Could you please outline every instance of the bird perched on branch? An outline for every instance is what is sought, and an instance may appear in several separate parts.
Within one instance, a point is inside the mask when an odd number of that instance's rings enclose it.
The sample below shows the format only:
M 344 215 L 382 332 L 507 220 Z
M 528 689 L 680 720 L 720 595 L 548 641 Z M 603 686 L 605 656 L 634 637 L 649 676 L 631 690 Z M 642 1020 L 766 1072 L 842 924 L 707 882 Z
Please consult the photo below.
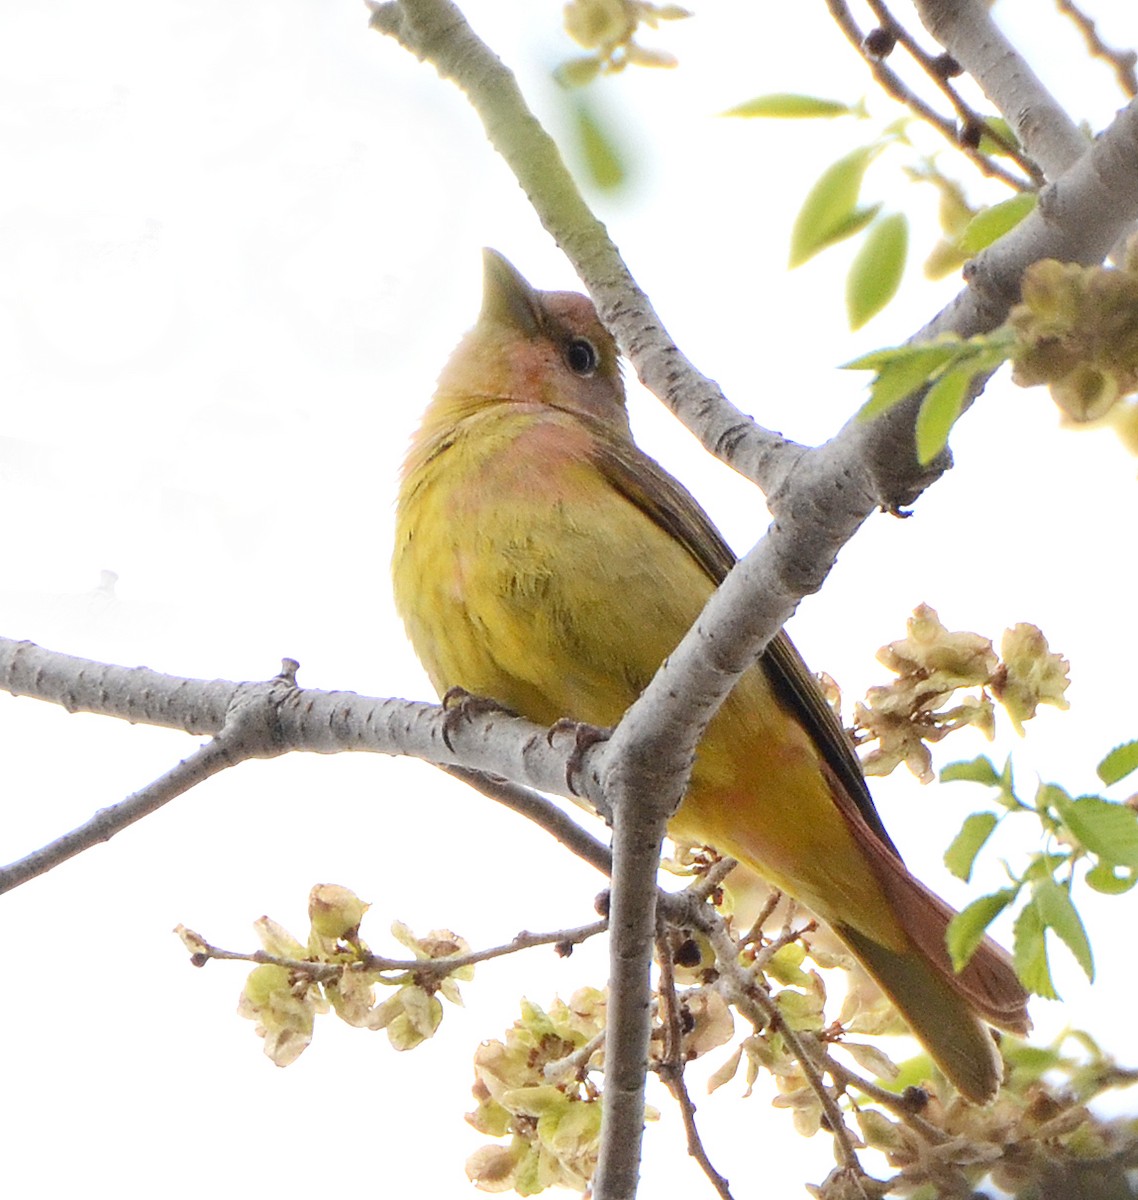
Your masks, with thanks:
M 533 721 L 551 724 L 564 717 L 601 727 L 615 724 L 682 638 L 735 561 L 733 554 L 694 497 L 632 442 L 615 344 L 585 295 L 536 291 L 500 254 L 487 250 L 480 317 L 448 361 L 404 464 L 393 566 L 396 602 L 413 644 L 440 696 L 453 688 L 495 700 Z M 670 824 L 670 833 L 735 857 L 828 922 L 891 1000 L 947 1077 L 970 1101 L 987 1102 L 999 1087 L 1002 1065 L 987 1024 L 1018 1032 L 1027 1030 L 1026 996 L 1004 951 L 986 939 L 959 975 L 951 965 L 944 936 L 954 911 L 909 873 L 878 817 L 851 744 L 791 641 L 779 633 L 757 664 L 746 672 L 710 723 L 698 750 L 688 792 Z

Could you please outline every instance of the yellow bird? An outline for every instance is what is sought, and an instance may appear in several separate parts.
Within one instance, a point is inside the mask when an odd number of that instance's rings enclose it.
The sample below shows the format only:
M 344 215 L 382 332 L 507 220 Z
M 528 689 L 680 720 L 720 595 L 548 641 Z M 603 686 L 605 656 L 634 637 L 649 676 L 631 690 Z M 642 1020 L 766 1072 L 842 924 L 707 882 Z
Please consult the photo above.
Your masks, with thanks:
M 694 497 L 632 442 L 615 344 L 585 295 L 535 291 L 500 254 L 487 250 L 481 314 L 448 362 L 406 459 L 399 498 L 393 569 L 395 599 L 413 645 L 440 696 L 453 687 L 496 700 L 533 721 L 550 725 L 562 717 L 605 727 L 616 723 L 681 639 L 735 561 L 731 551 Z M 1001 1062 L 986 1022 L 1021 1033 L 1029 1027 L 1024 992 L 1004 951 L 986 940 L 961 974 L 953 971 L 944 941 L 952 910 L 909 873 L 877 815 L 851 744 L 790 640 L 781 633 L 728 697 L 701 741 L 687 794 L 670 825 L 670 833 L 735 857 L 829 923 L 897 1007 L 920 1041 L 961 1093 L 977 1103 L 991 1099 L 1000 1084 Z

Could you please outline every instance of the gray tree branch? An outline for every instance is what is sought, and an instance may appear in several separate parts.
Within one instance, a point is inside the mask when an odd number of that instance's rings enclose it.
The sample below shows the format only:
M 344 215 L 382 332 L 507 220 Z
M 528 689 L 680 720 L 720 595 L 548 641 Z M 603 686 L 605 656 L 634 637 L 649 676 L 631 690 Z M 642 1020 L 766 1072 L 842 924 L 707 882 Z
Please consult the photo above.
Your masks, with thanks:
M 282 673 L 269 681 L 245 683 L 168 676 L 146 668 L 122 668 L 52 651 L 33 644 L 0 638 L 0 689 L 79 711 L 209 736 L 213 739 L 157 780 L 117 804 L 102 809 L 77 828 L 0 870 L 0 892 L 6 891 L 99 844 L 221 770 L 247 760 L 295 752 L 334 753 L 349 751 L 412 756 L 442 767 L 540 825 L 570 849 L 607 874 L 609 849 L 533 790 L 574 797 L 569 775 L 578 753 L 572 729 L 550 731 L 501 711 L 457 715 L 438 705 L 298 688 L 295 681 L 296 663 L 287 659 Z M 599 750 L 584 755 L 586 765 Z

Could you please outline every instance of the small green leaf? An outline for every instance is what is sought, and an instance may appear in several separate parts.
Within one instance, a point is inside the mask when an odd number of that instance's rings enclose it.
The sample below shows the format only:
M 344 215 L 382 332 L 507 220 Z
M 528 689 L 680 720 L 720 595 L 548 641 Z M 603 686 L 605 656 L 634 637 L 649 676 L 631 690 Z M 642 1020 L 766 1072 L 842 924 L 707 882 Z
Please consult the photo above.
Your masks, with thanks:
M 1021 983 L 1033 993 L 1049 999 L 1059 999 L 1053 983 L 1048 962 L 1043 923 L 1037 907 L 1029 903 L 1021 912 L 1015 922 L 1013 940 L 1013 961 Z
M 1028 1078 L 1037 1079 L 1046 1072 L 1053 1069 L 1061 1064 L 1063 1058 L 1055 1046 L 1039 1046 L 1006 1036 L 1001 1042 L 1001 1053 L 1020 1079 Z
M 1001 786 L 1002 776 L 996 769 L 990 759 L 985 756 L 979 756 L 973 760 L 956 762 L 946 765 L 940 773 L 941 782 L 966 781 L 991 786 Z
M 1050 783 L 1041 783 L 1037 789 L 1035 800 L 1035 807 L 1038 812 L 1057 814 L 1061 813 L 1063 806 L 1072 803 L 1072 798 L 1063 788 L 1058 785 Z
M 1108 786 L 1118 782 L 1129 774 L 1138 769 L 1138 739 L 1118 746 L 1108 753 L 1098 765 L 1097 772 L 1104 784 Z
M 1009 123 L 1003 118 L 994 115 L 983 118 L 985 131 L 982 135 L 978 148 L 982 154 L 1007 156 L 1009 152 L 1008 147 L 1019 150 L 1020 144 Z M 997 135 L 1002 140 L 998 141 L 987 132 L 989 130 Z
M 967 906 L 951 920 L 947 930 L 946 941 L 954 968 L 957 972 L 962 970 L 984 938 L 987 928 L 996 917 L 1016 899 L 1017 890 L 1006 887 L 994 893 L 982 896 Z
M 864 146 L 856 149 L 828 167 L 811 188 L 798 214 L 792 231 L 789 264 L 792 268 L 802 264 L 822 249 L 843 237 L 850 236 L 872 218 L 863 219 L 864 210 L 857 209 L 858 197 L 865 170 L 880 150 L 879 146 Z
M 1081 845 L 1105 863 L 1138 869 L 1138 814 L 1127 805 L 1113 802 L 1097 796 L 1085 796 L 1073 801 L 1063 800 L 1055 805 L 1064 823 Z
M 565 61 L 556 68 L 553 74 L 556 81 L 562 86 L 567 88 L 582 87 L 593 81 L 600 72 L 602 64 L 598 58 L 590 55 L 575 58 Z
M 728 117 L 797 119 L 810 118 L 831 118 L 846 115 L 864 115 L 864 108 L 818 97 L 793 93 L 774 93 L 759 96 L 735 106 L 720 115 Z
M 1052 853 L 1038 852 L 1032 855 L 1022 877 L 1023 881 L 1034 883 L 1047 879 L 1051 879 L 1067 867 L 1071 860 L 1071 854 L 1066 852 L 1060 853 Z
M 894 347 L 889 347 L 869 352 L 841 365 L 840 369 L 847 370 L 870 370 L 877 372 L 895 363 L 904 361 L 913 354 L 916 350 L 925 348 L 906 345 Z
M 929 390 L 921 406 L 916 423 L 916 446 L 919 463 L 930 463 L 946 446 L 951 428 L 962 412 L 969 389 L 976 372 L 973 364 L 969 363 L 944 372 Z
M 581 159 L 589 179 L 595 187 L 603 191 L 613 192 L 623 187 L 627 181 L 627 170 L 622 154 L 609 130 L 593 106 L 576 93 L 572 109 Z
M 1086 875 L 1086 882 L 1093 889 L 1103 894 L 1122 894 L 1132 889 L 1138 881 L 1138 869 L 1121 867 L 1101 862 L 1089 870 Z
M 904 270 L 908 248 L 908 221 L 904 214 L 894 213 L 881 218 L 872 225 L 851 266 L 846 285 L 847 312 L 851 329 L 858 329 L 887 305 L 897 292 Z
M 1039 882 L 1033 889 L 1032 901 L 1038 909 L 1044 928 L 1053 930 L 1069 949 L 1091 982 L 1095 979 L 1092 951 L 1084 925 L 1070 897 L 1069 891 L 1050 878 Z
M 967 255 L 972 256 L 993 243 L 1021 222 L 1036 206 L 1037 200 L 1035 193 L 1022 193 L 979 211 L 969 222 L 957 243 Z
M 825 237 L 819 238 L 807 258 L 811 257 L 829 247 L 854 236 L 871 223 L 880 211 L 881 205 L 877 204 L 870 206 L 856 208 L 850 212 L 846 218 L 835 225 Z M 789 263 L 791 267 L 801 264 Z
M 933 345 L 913 346 L 883 365 L 871 386 L 870 399 L 859 412 L 859 419 L 868 420 L 891 408 L 935 376 L 959 352 L 959 342 Z
M 980 756 L 973 760 L 949 764 L 941 772 L 941 782 L 965 781 L 978 783 L 984 786 L 999 788 L 998 793 L 994 798 L 1009 811 L 1015 811 L 1024 807 L 1014 792 L 1014 782 L 1011 758 L 1006 759 L 1003 769 L 999 773 L 987 756 Z
M 966 818 L 959 832 L 944 854 L 945 865 L 955 876 L 967 882 L 970 878 L 976 857 L 998 823 L 998 816 L 989 812 L 976 812 Z

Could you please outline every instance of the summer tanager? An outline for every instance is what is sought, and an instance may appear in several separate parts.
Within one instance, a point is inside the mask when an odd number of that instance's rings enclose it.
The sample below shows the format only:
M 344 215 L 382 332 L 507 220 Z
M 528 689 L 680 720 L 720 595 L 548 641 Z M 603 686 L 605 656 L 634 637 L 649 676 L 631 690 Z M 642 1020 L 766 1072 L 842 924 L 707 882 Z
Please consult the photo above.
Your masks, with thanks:
M 615 344 L 586 296 L 535 291 L 497 252 L 485 251 L 482 313 L 445 368 L 405 462 L 399 499 L 393 570 L 396 601 L 415 649 L 440 695 L 455 687 L 497 701 L 533 721 L 550 724 L 564 717 L 602 727 L 617 723 L 694 621 L 735 560 L 733 554 L 693 496 L 632 442 Z M 669 825 L 671 834 L 732 855 L 827 921 L 886 993 L 948 1078 L 971 1101 L 988 1101 L 1000 1085 L 1000 1059 L 986 1023 L 1021 1032 L 1029 1028 L 1025 994 L 1003 950 L 985 940 L 962 973 L 954 973 L 944 940 L 952 910 L 908 872 L 877 814 L 850 742 L 791 642 L 781 633 L 726 699 L 700 744 L 686 797 Z

